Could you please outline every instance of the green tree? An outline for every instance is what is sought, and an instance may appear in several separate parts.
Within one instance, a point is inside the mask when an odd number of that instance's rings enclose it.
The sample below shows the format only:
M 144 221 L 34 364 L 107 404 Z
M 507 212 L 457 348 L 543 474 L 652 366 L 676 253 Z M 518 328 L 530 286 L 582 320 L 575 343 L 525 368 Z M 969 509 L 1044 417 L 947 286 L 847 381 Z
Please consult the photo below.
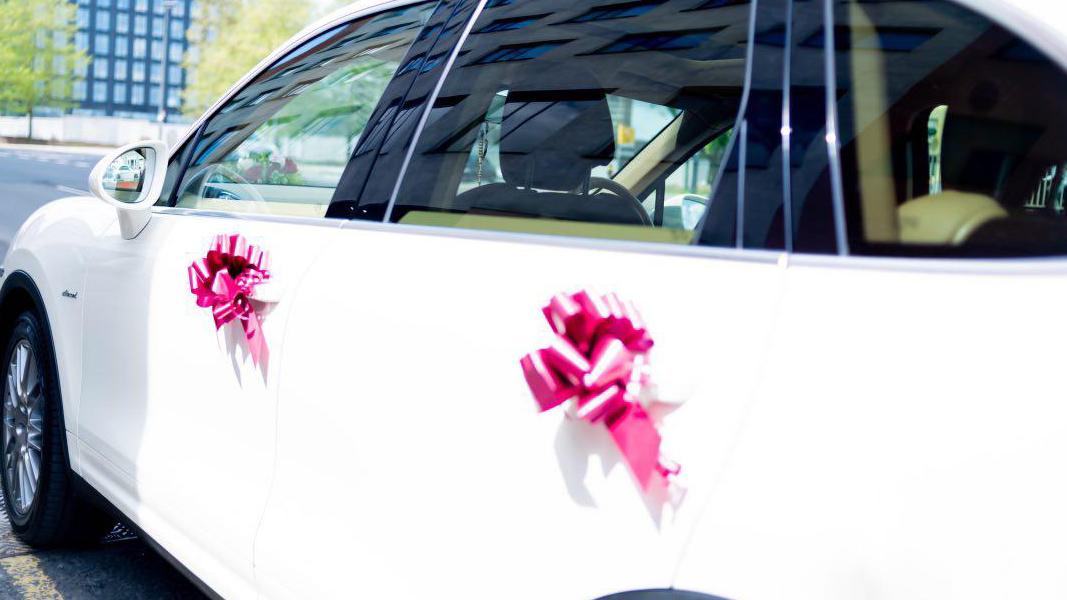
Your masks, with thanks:
M 73 38 L 76 30 L 74 5 L 66 0 L 0 0 L 0 100 L 0 106 L 11 112 L 28 115 L 28 138 L 33 136 L 33 111 L 39 107 L 69 108 L 75 105 L 72 99 L 73 83 L 80 77 L 76 74 L 89 63 L 84 52 L 74 50 Z
M 198 116 L 211 105 L 254 66 L 309 23 L 313 15 L 315 6 L 311 0 L 200 0 L 187 36 L 190 48 L 183 61 L 189 77 L 183 98 L 184 111 L 191 116 Z

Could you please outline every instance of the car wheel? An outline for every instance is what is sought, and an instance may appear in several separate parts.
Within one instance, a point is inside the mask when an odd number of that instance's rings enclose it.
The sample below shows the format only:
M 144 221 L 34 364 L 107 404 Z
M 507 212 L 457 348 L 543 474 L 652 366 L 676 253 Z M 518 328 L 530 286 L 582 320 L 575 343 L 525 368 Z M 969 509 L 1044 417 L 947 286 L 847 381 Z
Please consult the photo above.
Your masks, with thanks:
M 16 319 L 3 356 L 2 407 L 0 411 L 0 487 L 3 493 L 4 506 L 13 530 L 20 539 L 34 546 L 47 546 L 96 538 L 103 535 L 112 523 L 100 512 L 80 501 L 75 495 L 65 445 L 61 398 L 50 338 L 35 312 L 26 311 Z

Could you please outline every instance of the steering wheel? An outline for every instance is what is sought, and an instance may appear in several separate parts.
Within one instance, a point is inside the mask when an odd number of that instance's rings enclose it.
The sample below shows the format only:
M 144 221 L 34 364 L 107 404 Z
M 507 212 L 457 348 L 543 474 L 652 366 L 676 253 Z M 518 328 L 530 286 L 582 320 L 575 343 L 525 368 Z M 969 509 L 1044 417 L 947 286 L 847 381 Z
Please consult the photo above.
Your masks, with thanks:
M 621 199 L 626 200 L 631 206 L 639 217 L 643 225 L 649 226 L 653 225 L 651 219 L 641 203 L 625 186 L 611 179 L 593 176 L 590 179 L 590 189 L 605 189 Z
M 204 188 L 213 183 L 218 183 L 207 181 L 214 175 L 221 175 L 231 180 L 232 182 L 242 186 L 242 196 L 246 190 L 252 201 L 263 203 L 265 200 L 262 196 L 248 180 L 231 167 L 221 163 L 214 166 L 213 172 L 209 175 L 204 176 L 201 184 L 199 196 L 203 197 Z M 229 196 L 237 196 L 234 192 L 220 188 L 218 189 Z M 242 197 L 240 198 L 233 198 L 239 200 L 246 200 Z

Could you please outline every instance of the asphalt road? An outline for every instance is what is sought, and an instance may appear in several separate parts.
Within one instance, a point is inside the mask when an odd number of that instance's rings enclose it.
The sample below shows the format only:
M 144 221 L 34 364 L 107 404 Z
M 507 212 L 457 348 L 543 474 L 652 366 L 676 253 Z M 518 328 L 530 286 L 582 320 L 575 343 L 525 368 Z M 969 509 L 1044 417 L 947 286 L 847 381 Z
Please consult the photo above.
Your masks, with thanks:
M 88 194 L 88 176 L 92 167 L 101 156 L 96 154 L 68 152 L 61 149 L 43 151 L 6 145 L 0 147 L 0 255 L 5 254 L 10 241 L 26 218 L 35 210 L 47 202 L 66 196 Z
M 97 544 L 77 549 L 34 550 L 21 543 L 11 532 L 6 516 L 0 513 L 0 600 L 204 600 L 204 596 L 142 542 L 120 527 Z M 36 209 L 49 201 L 71 195 L 86 195 L 88 174 L 100 155 L 58 150 L 42 150 L 0 146 L 0 255 L 6 254 L 10 241 L 26 218 Z

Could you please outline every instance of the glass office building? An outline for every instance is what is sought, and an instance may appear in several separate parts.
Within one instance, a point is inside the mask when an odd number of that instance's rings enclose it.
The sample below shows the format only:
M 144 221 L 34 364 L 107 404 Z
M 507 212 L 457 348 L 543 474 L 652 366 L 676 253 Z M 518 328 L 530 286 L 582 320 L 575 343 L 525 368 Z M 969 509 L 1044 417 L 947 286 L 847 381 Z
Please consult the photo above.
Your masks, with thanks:
M 181 64 L 187 48 L 186 33 L 189 25 L 193 0 L 171 0 L 167 61 L 164 65 L 165 0 L 70 0 L 77 4 L 77 32 L 75 36 L 76 47 L 83 50 L 92 59 L 84 71 L 84 79 L 75 83 L 73 96 L 79 106 L 72 111 L 78 114 L 155 118 L 159 111 L 161 78 L 166 75 L 166 102 L 168 118 L 180 115 L 181 95 L 187 76 Z

